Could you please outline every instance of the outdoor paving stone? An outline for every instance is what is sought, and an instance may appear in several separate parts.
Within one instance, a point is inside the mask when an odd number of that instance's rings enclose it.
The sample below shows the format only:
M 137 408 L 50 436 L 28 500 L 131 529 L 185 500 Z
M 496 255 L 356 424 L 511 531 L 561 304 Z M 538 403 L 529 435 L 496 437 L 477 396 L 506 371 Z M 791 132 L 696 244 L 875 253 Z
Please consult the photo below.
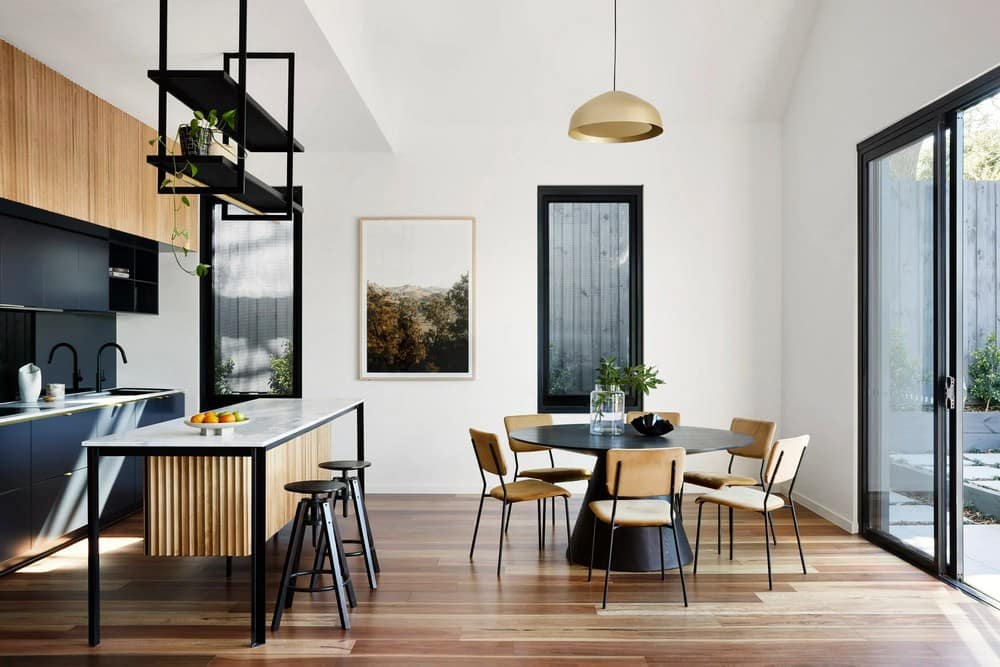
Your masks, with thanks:
M 934 464 L 934 454 L 902 454 L 900 455 L 895 455 L 894 460 L 914 466 L 921 467 L 932 467 Z
M 907 496 L 900 494 L 896 492 L 890 492 L 889 501 L 891 505 L 899 505 L 916 504 L 920 502 Z
M 966 452 L 964 456 L 966 460 L 972 459 L 986 465 L 1000 465 L 1000 453 L 978 453 Z
M 926 505 L 890 505 L 889 512 L 889 525 L 903 523 L 909 524 L 916 523 L 933 523 L 934 512 L 933 507 Z
M 1000 480 L 974 480 L 974 485 L 990 489 L 991 490 L 1000 492 Z
M 1000 477 L 1000 468 L 990 466 L 970 465 L 967 461 L 963 469 L 965 481 L 982 480 L 992 480 L 997 477 Z

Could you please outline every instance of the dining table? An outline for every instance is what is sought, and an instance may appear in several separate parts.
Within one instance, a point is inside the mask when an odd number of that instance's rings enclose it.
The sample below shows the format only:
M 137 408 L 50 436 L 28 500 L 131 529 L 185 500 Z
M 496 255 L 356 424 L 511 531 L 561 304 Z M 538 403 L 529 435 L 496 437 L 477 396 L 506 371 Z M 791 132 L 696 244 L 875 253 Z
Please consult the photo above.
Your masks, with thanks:
M 593 538 L 595 564 L 606 564 L 610 539 L 610 526 L 598 521 L 596 534 L 594 530 L 595 517 L 588 505 L 594 501 L 612 499 L 607 487 L 606 457 L 609 450 L 683 447 L 688 455 L 724 450 L 746 446 L 753 442 L 752 436 L 723 429 L 692 426 L 676 426 L 669 433 L 658 436 L 644 436 L 627 424 L 622 435 L 591 434 L 589 424 L 559 424 L 518 429 L 509 434 L 512 439 L 544 447 L 592 455 L 596 457 L 589 483 L 570 538 L 567 555 L 571 562 L 583 565 L 590 563 Z M 610 569 L 617 571 L 659 571 L 661 553 L 665 554 L 665 568 L 672 569 L 692 562 L 693 554 L 683 528 L 682 512 L 678 511 L 673 528 L 677 533 L 680 556 L 679 564 L 675 553 L 672 536 L 664 530 L 661 544 L 660 531 L 655 527 L 623 527 L 616 529 L 614 550 Z

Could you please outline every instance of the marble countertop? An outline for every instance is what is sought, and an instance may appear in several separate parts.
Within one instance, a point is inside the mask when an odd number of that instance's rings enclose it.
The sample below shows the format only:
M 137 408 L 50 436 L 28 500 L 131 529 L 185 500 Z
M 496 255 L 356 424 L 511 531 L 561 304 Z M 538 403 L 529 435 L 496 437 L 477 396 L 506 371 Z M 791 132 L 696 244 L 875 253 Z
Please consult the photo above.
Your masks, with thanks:
M 232 433 L 224 436 L 201 435 L 199 429 L 186 425 L 183 419 L 176 419 L 122 433 L 84 441 L 82 446 L 108 448 L 119 447 L 182 448 L 203 447 L 266 448 L 287 441 L 298 434 L 327 422 L 353 409 L 362 403 L 361 399 L 339 398 L 262 398 L 228 406 L 225 410 L 240 410 L 250 419 L 250 423 L 234 428 Z
M 15 408 L 20 412 L 0 416 L 0 426 L 107 407 L 183 393 L 180 389 L 156 389 L 143 394 L 127 395 L 113 395 L 106 392 L 93 392 L 69 395 L 63 400 L 52 402 L 45 401 L 0 403 L 0 408 Z

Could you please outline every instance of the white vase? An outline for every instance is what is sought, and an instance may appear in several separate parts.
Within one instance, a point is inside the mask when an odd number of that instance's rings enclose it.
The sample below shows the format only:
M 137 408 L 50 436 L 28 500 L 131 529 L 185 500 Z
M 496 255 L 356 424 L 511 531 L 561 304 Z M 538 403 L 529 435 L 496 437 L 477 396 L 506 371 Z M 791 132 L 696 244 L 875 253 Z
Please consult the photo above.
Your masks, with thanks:
M 41 392 L 42 381 L 40 368 L 30 362 L 18 369 L 18 382 L 21 402 L 34 402 L 38 400 Z

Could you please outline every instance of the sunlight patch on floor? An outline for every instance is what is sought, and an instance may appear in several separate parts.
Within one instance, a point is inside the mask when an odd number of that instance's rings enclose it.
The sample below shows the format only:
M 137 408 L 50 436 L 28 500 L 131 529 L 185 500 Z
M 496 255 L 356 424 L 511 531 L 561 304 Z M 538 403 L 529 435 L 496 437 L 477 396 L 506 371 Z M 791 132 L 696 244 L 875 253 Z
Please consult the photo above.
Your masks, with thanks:
M 76 542 L 54 553 L 47 557 L 18 570 L 16 574 L 33 574 L 50 572 L 58 570 L 85 568 L 87 564 L 88 550 L 88 541 L 84 539 Z M 142 537 L 101 537 L 100 542 L 100 554 L 112 553 L 142 541 Z

